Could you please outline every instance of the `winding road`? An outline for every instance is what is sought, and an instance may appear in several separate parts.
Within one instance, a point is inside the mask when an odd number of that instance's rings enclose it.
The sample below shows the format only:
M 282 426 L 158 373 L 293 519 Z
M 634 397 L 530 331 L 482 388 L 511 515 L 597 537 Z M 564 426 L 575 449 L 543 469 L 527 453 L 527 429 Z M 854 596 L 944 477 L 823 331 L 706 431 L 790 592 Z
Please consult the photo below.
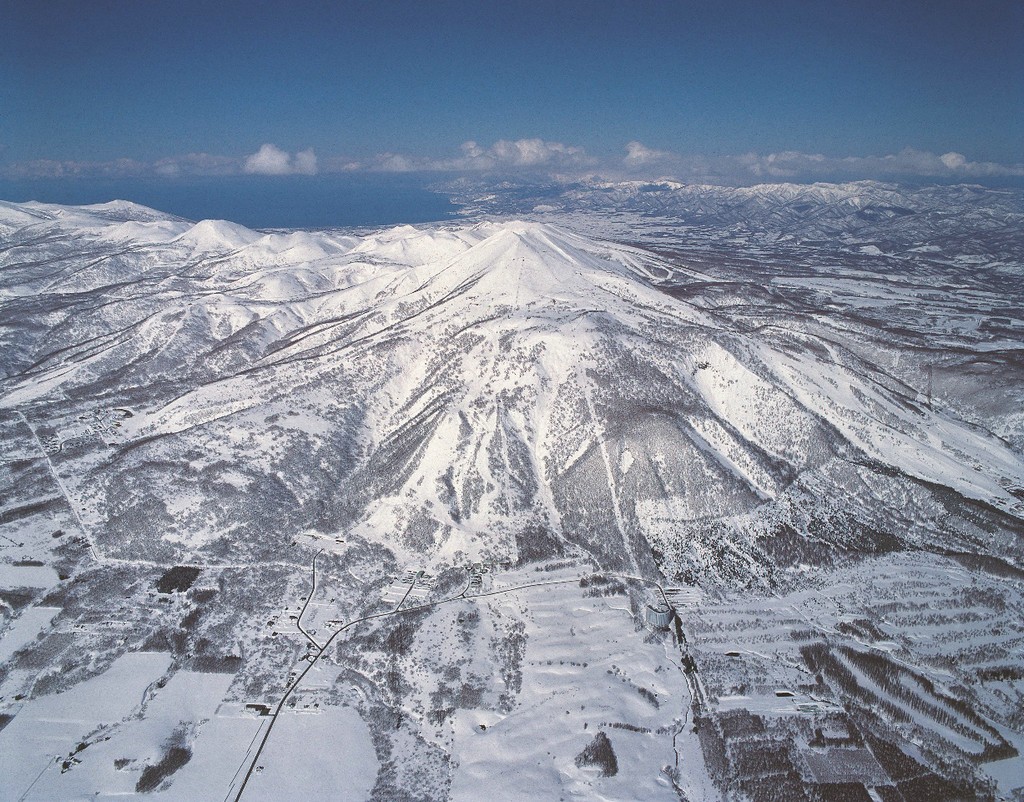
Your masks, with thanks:
M 298 615 L 296 623 L 297 628 L 310 642 L 315 648 L 322 649 L 320 645 L 306 629 L 302 625 L 302 617 L 306 610 L 316 590 L 317 585 L 316 576 L 316 559 L 325 551 L 321 548 L 314 556 L 312 562 L 312 587 Z

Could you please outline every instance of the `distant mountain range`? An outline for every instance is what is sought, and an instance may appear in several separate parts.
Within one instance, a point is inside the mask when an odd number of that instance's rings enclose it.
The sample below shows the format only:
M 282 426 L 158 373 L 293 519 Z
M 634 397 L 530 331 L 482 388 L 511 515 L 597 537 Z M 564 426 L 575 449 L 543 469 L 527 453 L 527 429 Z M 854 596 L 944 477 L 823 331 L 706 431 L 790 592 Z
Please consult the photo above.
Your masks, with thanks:
M 470 181 L 456 182 L 445 187 L 468 214 L 509 214 L 594 212 L 642 216 L 641 231 L 661 225 L 661 237 L 687 229 L 717 239 L 738 234 L 754 236 L 758 242 L 780 242 L 838 249 L 848 245 L 870 243 L 884 251 L 926 247 L 936 253 L 950 247 L 961 254 L 1020 255 L 1024 246 L 1024 190 L 994 189 L 974 185 L 930 186 L 915 188 L 871 181 L 836 184 L 769 184 L 741 187 L 686 184 L 668 180 L 655 182 L 594 180 L 564 184 L 491 186 Z

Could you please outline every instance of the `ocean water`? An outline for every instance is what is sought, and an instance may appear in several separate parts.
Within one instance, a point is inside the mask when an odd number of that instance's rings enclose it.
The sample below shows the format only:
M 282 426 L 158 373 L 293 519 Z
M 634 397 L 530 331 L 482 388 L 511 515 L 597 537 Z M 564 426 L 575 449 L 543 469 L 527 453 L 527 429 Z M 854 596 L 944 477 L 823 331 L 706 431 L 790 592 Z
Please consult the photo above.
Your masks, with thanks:
M 166 179 L 122 179 L 0 180 L 0 199 L 18 202 L 33 200 L 65 204 L 88 204 L 120 199 L 131 201 L 193 220 L 212 218 L 229 220 L 253 228 L 312 228 L 380 226 L 422 223 L 450 219 L 457 209 L 444 194 L 431 191 L 426 186 L 438 180 L 437 174 L 361 174 L 349 175 L 262 177 L 255 176 L 204 177 L 178 180 Z

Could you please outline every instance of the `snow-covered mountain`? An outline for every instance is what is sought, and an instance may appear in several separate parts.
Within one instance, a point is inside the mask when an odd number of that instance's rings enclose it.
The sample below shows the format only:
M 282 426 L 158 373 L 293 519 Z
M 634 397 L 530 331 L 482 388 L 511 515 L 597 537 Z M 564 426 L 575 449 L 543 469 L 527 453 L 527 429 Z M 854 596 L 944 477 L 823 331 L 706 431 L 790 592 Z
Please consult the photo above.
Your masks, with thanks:
M 608 568 L 699 579 L 747 582 L 807 562 L 831 562 L 841 554 L 906 547 L 962 551 L 985 548 L 1015 561 L 1020 521 L 1024 466 L 1019 452 L 975 421 L 934 405 L 923 390 L 872 361 L 839 326 L 823 326 L 812 317 L 752 325 L 737 320 L 734 297 L 715 303 L 708 296 L 732 284 L 649 252 L 580 236 L 552 224 L 516 221 L 418 229 L 406 226 L 365 236 L 305 232 L 261 234 L 223 221 L 186 222 L 127 203 L 92 207 L 5 206 L 3 407 L 57 446 L 51 457 L 104 554 L 226 561 L 273 552 L 301 531 L 348 532 L 403 555 L 448 563 L 479 559 L 519 561 L 583 552 Z M 78 421 L 119 417 L 115 435 L 80 437 Z M 926 288 L 903 287 L 900 302 L 913 303 Z
M 1024 346 L 1020 195 L 960 187 L 909 190 L 873 184 L 725 189 L 660 183 L 501 190 L 476 196 L 476 217 L 460 223 L 370 231 L 253 231 L 225 220 L 192 222 L 122 201 L 87 207 L 0 203 L 0 799 L 56 799 L 153 793 L 160 799 L 510 800 L 571 798 L 760 802 L 779 799 L 1014 800 L 1024 793 Z

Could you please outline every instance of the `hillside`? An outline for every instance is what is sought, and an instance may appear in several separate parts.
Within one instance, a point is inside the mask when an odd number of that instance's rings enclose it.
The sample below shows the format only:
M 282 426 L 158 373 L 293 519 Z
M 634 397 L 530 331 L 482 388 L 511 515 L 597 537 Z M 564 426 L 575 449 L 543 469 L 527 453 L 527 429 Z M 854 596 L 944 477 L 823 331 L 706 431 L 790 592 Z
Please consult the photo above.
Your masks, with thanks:
M 940 240 L 930 226 L 941 204 L 879 185 L 724 189 L 612 185 L 563 192 L 560 209 L 380 231 L 254 231 L 228 221 L 188 221 L 123 201 L 88 207 L 0 204 L 0 600 L 0 773 L 29 798 L 143 791 L 184 799 L 214 787 L 218 796 L 272 799 L 322 791 L 378 800 L 476 798 L 481 782 L 510 778 L 492 798 L 721 799 L 820 799 L 849 782 L 892 799 L 1007 798 L 1020 779 L 1024 562 L 1024 323 L 1012 209 L 990 198 Z M 308 741 L 345 744 L 352 771 L 335 770 Z M 669 630 L 651 623 L 647 606 L 669 607 Z

